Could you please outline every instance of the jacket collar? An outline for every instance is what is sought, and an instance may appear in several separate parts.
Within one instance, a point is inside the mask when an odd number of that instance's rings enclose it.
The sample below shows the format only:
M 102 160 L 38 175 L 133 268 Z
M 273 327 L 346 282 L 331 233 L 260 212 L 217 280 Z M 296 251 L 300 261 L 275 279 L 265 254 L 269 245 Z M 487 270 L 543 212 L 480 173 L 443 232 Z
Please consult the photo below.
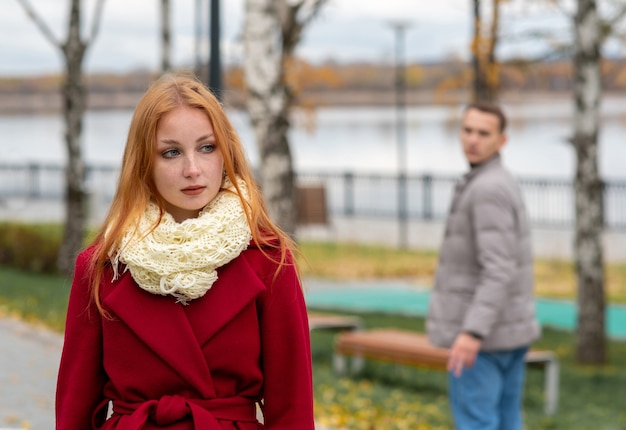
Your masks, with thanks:
M 493 155 L 493 156 L 479 164 L 472 165 L 470 171 L 463 176 L 465 177 L 468 181 L 473 178 L 477 175 L 482 172 L 501 165 L 501 157 L 499 151 Z
M 470 182 L 481 173 L 501 165 L 501 158 L 500 153 L 496 153 L 489 159 L 479 164 L 471 166 L 470 171 L 465 174 L 455 185 L 454 193 L 451 205 L 451 211 L 455 211 L 462 194 Z

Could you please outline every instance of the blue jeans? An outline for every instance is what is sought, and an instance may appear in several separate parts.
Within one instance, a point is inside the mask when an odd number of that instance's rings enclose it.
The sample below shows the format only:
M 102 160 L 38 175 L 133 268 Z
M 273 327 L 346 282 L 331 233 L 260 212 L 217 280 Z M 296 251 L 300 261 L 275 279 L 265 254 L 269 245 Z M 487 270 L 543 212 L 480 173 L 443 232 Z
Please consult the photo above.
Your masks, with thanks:
M 474 365 L 470 368 L 463 369 L 461 376 L 456 377 L 449 371 L 449 397 L 455 424 L 457 430 L 523 430 L 521 408 L 523 388 L 525 377 L 525 356 L 529 347 L 523 347 L 518 349 L 508 351 L 486 352 L 479 352 Z

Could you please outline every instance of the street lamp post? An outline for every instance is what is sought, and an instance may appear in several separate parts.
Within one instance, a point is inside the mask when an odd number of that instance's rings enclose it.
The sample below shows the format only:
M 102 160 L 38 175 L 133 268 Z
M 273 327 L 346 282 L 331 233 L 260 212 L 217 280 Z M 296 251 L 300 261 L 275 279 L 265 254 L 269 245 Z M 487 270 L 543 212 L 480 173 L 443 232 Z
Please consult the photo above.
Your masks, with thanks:
M 220 0 L 211 0 L 210 15 L 210 52 L 209 83 L 209 87 L 220 102 L 222 99 L 222 75 L 221 66 L 220 43 Z
M 404 39 L 405 31 L 409 24 L 405 22 L 395 21 L 390 24 L 395 33 L 396 54 L 395 57 L 395 83 L 396 105 L 396 128 L 397 150 L 398 190 L 398 243 L 400 248 L 404 249 L 408 247 L 408 192 L 407 175 L 408 167 L 406 133 L 406 95 L 405 76 L 404 53 Z
M 194 7 L 194 72 L 197 77 L 200 78 L 202 73 L 203 65 L 202 67 L 201 43 L 201 39 L 203 36 L 203 18 L 202 14 L 203 8 L 202 9 L 203 0 L 195 0 Z

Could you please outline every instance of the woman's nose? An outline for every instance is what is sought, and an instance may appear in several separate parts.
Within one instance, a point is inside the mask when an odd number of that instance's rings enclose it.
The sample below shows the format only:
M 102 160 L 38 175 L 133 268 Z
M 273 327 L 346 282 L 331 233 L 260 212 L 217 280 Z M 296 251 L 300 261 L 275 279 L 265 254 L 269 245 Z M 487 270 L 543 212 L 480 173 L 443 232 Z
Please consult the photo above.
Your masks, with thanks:
M 183 173 L 185 177 L 192 177 L 196 176 L 200 173 L 200 169 L 197 161 L 193 155 L 192 155 L 185 158 L 184 166 L 184 170 Z

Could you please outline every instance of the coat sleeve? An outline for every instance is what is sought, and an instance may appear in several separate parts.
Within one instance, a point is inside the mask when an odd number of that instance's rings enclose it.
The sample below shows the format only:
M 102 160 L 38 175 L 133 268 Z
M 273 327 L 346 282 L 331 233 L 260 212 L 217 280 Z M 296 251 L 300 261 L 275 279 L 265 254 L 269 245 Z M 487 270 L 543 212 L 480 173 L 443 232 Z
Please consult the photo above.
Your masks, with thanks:
M 89 257 L 85 251 L 78 256 L 68 306 L 64 342 L 58 375 L 56 395 L 56 430 L 69 430 L 97 428 L 105 421 L 108 403 L 103 397 L 103 389 L 106 379 L 102 363 L 102 343 L 101 316 L 90 298 L 91 290 L 87 273 Z
M 307 313 L 302 288 L 294 267 L 290 265 L 285 266 L 274 280 L 275 264 L 266 276 L 267 291 L 261 305 L 262 362 L 264 377 L 264 408 L 265 428 L 269 430 L 314 430 L 312 372 L 309 329 Z
M 492 183 L 474 190 L 473 208 L 471 213 L 473 230 L 475 235 L 476 256 L 480 272 L 479 281 L 471 305 L 466 314 L 463 325 L 463 331 L 474 332 L 486 337 L 490 334 L 505 308 L 508 300 L 512 293 L 519 257 L 516 252 L 518 239 L 517 228 L 517 216 L 510 192 L 506 187 L 499 183 Z

